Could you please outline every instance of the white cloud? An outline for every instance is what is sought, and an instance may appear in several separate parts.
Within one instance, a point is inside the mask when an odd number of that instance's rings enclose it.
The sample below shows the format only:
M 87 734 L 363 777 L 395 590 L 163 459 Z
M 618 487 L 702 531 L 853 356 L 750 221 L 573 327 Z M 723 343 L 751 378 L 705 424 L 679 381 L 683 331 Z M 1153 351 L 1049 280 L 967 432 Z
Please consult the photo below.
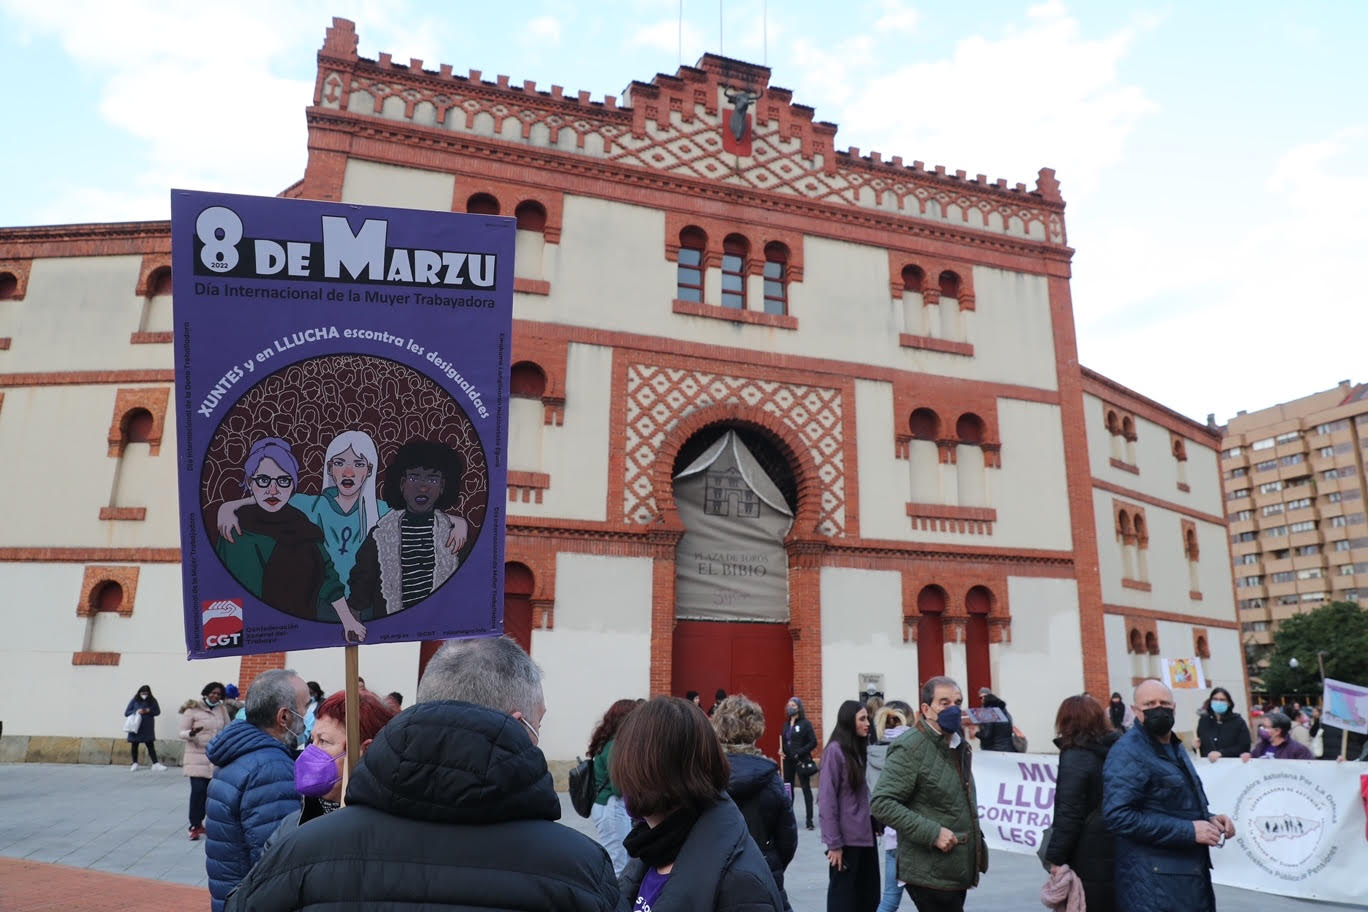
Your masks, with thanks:
M 874 26 L 875 31 L 883 34 L 896 33 L 900 32 L 905 33 L 913 32 L 920 21 L 920 16 L 918 12 L 899 0 L 880 0 L 881 13 Z
M 534 18 L 527 23 L 526 43 L 556 46 L 560 44 L 562 31 L 561 21 L 552 16 L 546 15 Z
M 682 45 L 684 61 L 691 63 L 703 52 L 705 39 L 703 33 L 695 26 L 688 21 L 684 22 L 682 28 L 677 17 L 641 26 L 631 31 L 626 40 L 629 46 L 642 47 L 658 51 L 664 54 L 674 56 L 678 54 Z

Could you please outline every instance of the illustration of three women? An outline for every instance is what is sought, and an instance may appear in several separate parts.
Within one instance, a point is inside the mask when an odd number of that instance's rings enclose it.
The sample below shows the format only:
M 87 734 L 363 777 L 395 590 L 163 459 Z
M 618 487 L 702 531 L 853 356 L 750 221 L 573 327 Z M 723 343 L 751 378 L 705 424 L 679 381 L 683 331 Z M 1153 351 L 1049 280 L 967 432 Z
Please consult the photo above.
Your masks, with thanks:
M 442 512 L 456 503 L 466 462 L 460 453 L 445 444 L 417 439 L 401 446 L 386 470 L 381 500 L 376 497 L 377 448 L 368 434 L 354 430 L 340 433 L 326 448 L 321 493 L 309 494 L 299 491 L 299 465 L 287 440 L 263 437 L 252 446 L 244 464 L 244 493 L 248 496 L 222 504 L 216 520 L 220 536 L 214 549 L 232 575 L 253 594 L 276 609 L 300 618 L 341 624 L 344 637 L 353 643 L 365 640 L 365 622 L 411 607 L 431 594 L 455 572 L 469 531 L 465 520 Z

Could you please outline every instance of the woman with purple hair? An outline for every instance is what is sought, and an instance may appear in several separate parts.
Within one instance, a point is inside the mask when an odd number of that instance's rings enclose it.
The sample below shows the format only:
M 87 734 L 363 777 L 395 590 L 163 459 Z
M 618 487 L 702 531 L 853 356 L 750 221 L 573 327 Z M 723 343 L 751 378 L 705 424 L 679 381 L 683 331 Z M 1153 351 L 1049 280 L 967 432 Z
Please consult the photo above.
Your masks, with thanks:
M 336 623 L 340 621 L 347 640 L 358 642 L 365 638 L 365 630 L 347 607 L 344 587 L 325 548 L 323 532 L 301 511 L 288 503 L 298 481 L 299 467 L 287 441 L 270 437 L 257 440 L 249 451 L 244 468 L 244 491 L 253 501 L 236 511 L 241 533 L 233 542 L 221 536 L 214 549 L 229 571 L 251 593 L 275 609 L 303 619 Z

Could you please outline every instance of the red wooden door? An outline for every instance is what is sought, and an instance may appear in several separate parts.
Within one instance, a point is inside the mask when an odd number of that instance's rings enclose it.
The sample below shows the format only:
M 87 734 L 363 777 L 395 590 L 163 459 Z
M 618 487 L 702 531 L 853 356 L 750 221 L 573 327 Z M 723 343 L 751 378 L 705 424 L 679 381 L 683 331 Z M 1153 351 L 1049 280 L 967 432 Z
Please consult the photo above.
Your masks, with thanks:
M 793 691 L 792 638 L 787 624 L 692 621 L 679 620 L 676 625 L 673 642 L 673 694 L 682 698 L 689 689 L 699 691 L 704 710 L 712 705 L 715 691 L 720 687 L 730 694 L 742 693 L 759 704 L 765 713 L 766 730 L 759 747 L 768 755 L 777 758 L 779 740 L 785 720 L 784 708 Z

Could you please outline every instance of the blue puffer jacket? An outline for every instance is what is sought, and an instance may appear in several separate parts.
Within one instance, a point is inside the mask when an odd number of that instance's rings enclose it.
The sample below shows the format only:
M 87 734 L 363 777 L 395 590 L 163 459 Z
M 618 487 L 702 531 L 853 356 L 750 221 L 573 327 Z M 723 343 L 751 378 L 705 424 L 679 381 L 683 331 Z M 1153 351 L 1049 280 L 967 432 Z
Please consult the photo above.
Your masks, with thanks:
M 295 785 L 293 756 L 287 747 L 271 735 L 244 721 L 230 723 L 207 747 L 208 758 L 218 768 L 209 784 L 206 821 L 206 867 L 214 912 L 221 912 L 228 895 L 246 876 L 262 855 L 264 845 L 281 821 L 301 807 Z
M 1115 837 L 1115 885 L 1117 908 L 1123 912 L 1213 912 L 1215 905 L 1210 876 L 1210 849 L 1196 842 L 1193 822 L 1210 818 L 1207 799 L 1188 753 L 1175 735 L 1168 745 L 1157 741 L 1138 722 L 1111 748 L 1103 768 L 1103 808 L 1105 823 Z

